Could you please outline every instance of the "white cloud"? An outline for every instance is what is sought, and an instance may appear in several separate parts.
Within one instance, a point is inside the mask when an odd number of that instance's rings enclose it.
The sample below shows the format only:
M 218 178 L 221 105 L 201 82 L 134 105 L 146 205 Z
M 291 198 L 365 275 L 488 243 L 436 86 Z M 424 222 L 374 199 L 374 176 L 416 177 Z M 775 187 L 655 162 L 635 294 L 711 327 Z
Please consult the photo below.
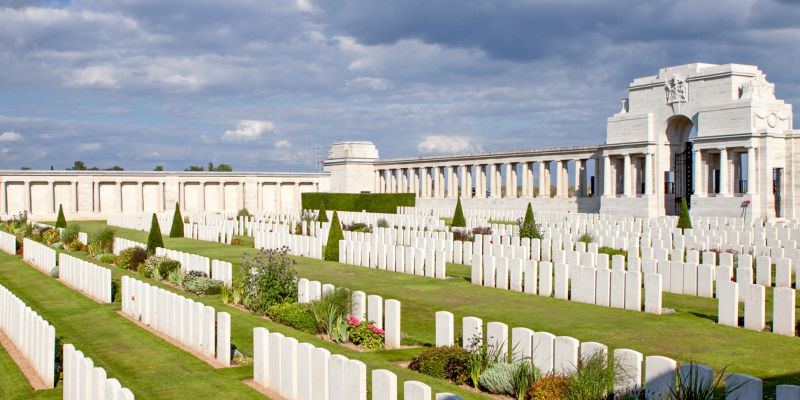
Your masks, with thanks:
M 291 147 L 291 143 L 289 141 L 285 140 L 280 140 L 274 143 L 274 147 L 277 149 L 285 149 Z
M 390 89 L 393 87 L 390 81 L 382 78 L 364 77 L 359 77 L 347 81 L 345 86 L 357 89 L 367 89 L 377 91 L 382 91 Z
M 295 2 L 297 6 L 301 11 L 311 13 L 317 11 L 316 7 L 311 0 L 295 0 Z
M 117 77 L 119 73 L 114 67 L 107 65 L 95 65 L 73 71 L 71 79 L 67 82 L 69 85 L 80 86 L 89 86 L 109 88 L 115 88 L 119 87 L 119 83 Z
M 235 129 L 226 130 L 222 137 L 223 140 L 228 141 L 251 141 L 260 139 L 265 132 L 273 131 L 275 129 L 274 125 L 271 121 L 259 120 L 241 120 Z
M 458 135 L 430 135 L 424 137 L 422 141 L 418 143 L 417 150 L 423 153 L 429 154 L 438 153 L 450 154 L 459 153 L 472 153 L 482 151 L 480 144 L 474 143 L 472 138 Z
M 13 141 L 21 141 L 22 139 L 22 135 L 16 132 L 12 131 L 7 131 L 0 134 L 0 142 Z
M 97 142 L 93 142 L 91 143 L 83 143 L 79 145 L 78 144 L 77 150 L 80 151 L 86 151 L 86 152 L 102 150 L 103 146 L 101 143 Z

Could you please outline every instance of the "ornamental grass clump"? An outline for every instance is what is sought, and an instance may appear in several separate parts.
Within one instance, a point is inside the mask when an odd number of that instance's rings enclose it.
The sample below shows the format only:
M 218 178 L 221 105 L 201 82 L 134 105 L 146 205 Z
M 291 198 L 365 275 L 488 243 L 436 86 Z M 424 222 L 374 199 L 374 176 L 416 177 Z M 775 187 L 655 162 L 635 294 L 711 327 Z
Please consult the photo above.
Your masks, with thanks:
M 716 374 L 708 379 L 700 373 L 700 369 L 698 365 L 694 363 L 690 363 L 688 373 L 684 374 L 682 369 L 678 376 L 676 387 L 670 389 L 670 398 L 677 400 L 722 400 L 728 398 L 741 387 L 745 382 L 727 388 L 723 381 L 725 376 L 726 367 Z
M 566 400 L 605 400 L 612 391 L 615 378 L 615 374 L 614 370 L 607 362 L 605 353 L 599 353 L 581 361 L 576 372 L 569 377 L 568 382 L 568 389 L 566 395 Z

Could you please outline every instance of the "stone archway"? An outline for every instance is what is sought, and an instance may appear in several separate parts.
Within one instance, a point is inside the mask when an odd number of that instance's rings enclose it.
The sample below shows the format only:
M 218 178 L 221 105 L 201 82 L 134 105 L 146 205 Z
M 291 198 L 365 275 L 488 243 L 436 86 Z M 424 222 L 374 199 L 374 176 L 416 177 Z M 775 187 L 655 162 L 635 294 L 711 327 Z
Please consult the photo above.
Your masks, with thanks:
M 687 202 L 691 204 L 692 182 L 692 159 L 690 137 L 695 131 L 695 125 L 689 117 L 678 114 L 670 117 L 666 122 L 665 136 L 663 141 L 669 162 L 669 169 L 665 173 L 666 186 L 663 191 L 664 195 L 663 203 L 665 215 L 678 215 L 680 208 L 680 202 L 682 198 L 686 198 Z

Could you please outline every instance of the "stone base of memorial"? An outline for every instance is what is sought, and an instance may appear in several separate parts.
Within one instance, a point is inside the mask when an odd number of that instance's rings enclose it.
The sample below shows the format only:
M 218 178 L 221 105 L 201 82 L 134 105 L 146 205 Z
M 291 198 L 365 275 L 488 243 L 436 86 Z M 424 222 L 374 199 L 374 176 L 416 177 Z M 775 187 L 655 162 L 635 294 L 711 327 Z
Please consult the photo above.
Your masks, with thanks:
M 230 366 L 225 366 L 213 357 L 208 357 L 201 352 L 199 352 L 183 344 L 167 335 L 160 332 L 147 325 L 142 322 L 131 317 L 120 310 L 116 313 L 129 321 L 146 330 L 153 335 L 158 337 L 166 341 L 176 347 L 191 354 L 197 358 L 203 361 L 207 364 L 216 369 L 231 368 L 239 366 L 232 357 Z
M 47 386 L 44 381 L 40 378 L 35 369 L 28 361 L 25 357 L 14 345 L 8 337 L 0 329 L 0 345 L 15 363 L 26 378 L 34 391 L 48 390 L 53 388 Z

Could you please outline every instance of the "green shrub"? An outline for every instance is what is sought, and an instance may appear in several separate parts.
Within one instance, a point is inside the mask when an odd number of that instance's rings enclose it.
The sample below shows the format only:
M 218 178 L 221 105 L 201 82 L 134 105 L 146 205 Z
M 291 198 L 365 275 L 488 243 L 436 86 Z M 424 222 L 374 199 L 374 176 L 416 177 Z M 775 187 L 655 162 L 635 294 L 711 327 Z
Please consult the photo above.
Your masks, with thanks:
M 326 246 L 324 260 L 338 262 L 339 260 L 339 241 L 344 239 L 344 237 L 337 213 L 338 212 L 334 211 L 331 223 L 331 226 Z
M 132 270 L 136 270 L 140 264 L 144 263 L 147 258 L 147 252 L 142 248 L 137 246 L 125 249 L 120 252 L 118 263 L 120 267 Z
M 68 246 L 69 251 L 81 251 L 86 247 L 79 241 L 75 240 L 68 244 L 67 248 Z
M 63 211 L 63 207 L 60 203 L 59 206 L 58 214 L 55 226 L 57 228 L 66 228 L 67 226 Z
M 317 324 L 309 310 L 308 304 L 284 302 L 270 306 L 267 310 L 266 315 L 271 319 L 276 322 L 310 334 L 314 334 L 318 333 Z
M 102 253 L 112 253 L 115 234 L 115 231 L 109 227 L 105 227 L 94 235 L 91 242 L 98 246 Z
M 158 220 L 155 213 L 152 215 L 150 231 L 148 236 L 147 245 L 147 255 L 154 255 L 157 247 L 164 247 L 164 244 Z
M 591 234 L 587 233 L 584 233 L 579 237 L 578 242 L 581 242 L 587 244 L 592 243 L 596 240 L 594 238 Z
M 555 375 L 548 375 L 533 382 L 525 396 L 526 400 L 565 400 L 566 393 L 568 389 L 568 380 L 566 377 Z
M 371 233 L 372 231 L 371 226 L 368 225 L 364 223 L 360 223 L 356 222 L 349 225 L 345 225 L 343 228 L 344 230 L 354 232 L 360 232 Z
M 424 350 L 411 361 L 409 368 L 429 376 L 441 379 L 445 379 L 453 382 L 458 385 L 466 384 L 470 380 L 468 364 L 470 357 L 470 353 L 461 347 L 452 346 L 454 347 L 435 347 Z
M 624 256 L 627 260 L 627 250 L 617 249 L 605 246 L 603 246 L 598 248 L 598 253 L 601 254 L 608 254 L 610 258 L 611 257 L 615 255 L 620 255 Z
M 61 239 L 64 244 L 69 245 L 78 240 L 78 238 L 80 231 L 80 226 L 76 224 L 72 224 L 65 228 L 61 236 Z
M 58 278 L 59 276 L 59 271 L 58 266 L 54 266 L 50 271 L 49 275 L 54 278 Z
M 111 292 L 112 302 L 121 302 L 121 296 L 122 298 L 121 289 L 121 280 L 116 278 L 114 278 L 111 282 Z
M 303 209 L 319 210 L 323 203 L 327 210 L 342 211 L 352 211 L 359 212 L 363 210 L 373 213 L 383 213 L 396 214 L 398 206 L 408 206 L 413 207 L 415 204 L 415 195 L 412 193 L 385 193 L 381 194 L 367 193 L 361 193 L 357 194 L 349 193 L 326 193 L 315 192 L 301 194 Z
M 536 223 L 534 214 L 533 213 L 531 203 L 528 203 L 526 214 L 524 220 L 518 220 L 517 224 L 519 228 L 520 236 L 521 238 L 538 239 L 542 239 L 543 236 L 541 230 L 540 225 Z
M 320 202 L 320 207 L 318 211 L 318 219 L 316 219 L 320 222 L 328 222 L 327 212 L 324 200 Z
M 240 238 L 233 238 L 231 241 L 231 245 L 238 246 L 240 246 L 242 243 Z
M 178 286 L 182 286 L 185 277 L 185 273 L 180 269 L 178 269 L 168 274 L 167 275 L 167 279 L 172 283 Z
M 42 231 L 41 236 L 42 239 L 46 244 L 51 245 L 60 241 L 60 235 L 58 229 L 46 229 L 48 230 Z
M 480 376 L 479 381 L 480 387 L 492 394 L 499 394 L 514 395 L 513 377 L 515 369 L 515 365 L 510 363 L 498 363 L 486 369 Z
M 538 379 L 540 378 L 540 373 L 536 368 L 531 361 L 527 360 L 516 362 L 512 380 L 514 395 L 517 400 L 524 400 L 527 391 L 530 385 Z
M 101 262 L 104 263 L 109 264 L 113 264 L 116 258 L 117 257 L 113 254 L 100 254 L 97 259 Z
M 180 212 L 180 208 L 179 203 L 176 202 L 174 214 L 171 228 L 169 236 L 173 238 L 178 237 L 184 237 L 184 232 L 183 219 Z
M 351 316 L 347 320 L 349 326 L 349 330 L 348 334 L 350 342 L 365 349 L 372 351 L 380 350 L 384 348 L 385 336 L 385 331 L 375 326 L 373 322 L 363 321 L 359 322 L 356 318 Z
M 612 391 L 615 376 L 613 368 L 608 365 L 605 354 L 600 353 L 586 360 L 582 360 L 576 372 L 568 378 L 568 389 L 565 397 L 569 400 L 605 400 Z
M 165 256 L 151 256 L 146 259 L 145 264 L 149 269 L 149 277 L 162 280 L 175 270 L 181 268 L 180 262 L 169 258 Z
M 692 229 L 692 224 L 691 219 L 688 208 L 688 205 L 685 198 L 681 198 L 680 211 L 677 227 L 683 230 L 686 229 Z
M 182 284 L 183 288 L 187 291 L 199 295 L 211 295 L 220 294 L 222 287 L 225 284 L 221 281 L 211 279 L 201 272 L 197 271 L 190 271 L 184 278 Z
M 387 220 L 385 218 L 381 218 L 376 222 L 377 227 L 382 228 L 389 228 L 389 224 Z
M 466 227 L 466 221 L 464 216 L 462 207 L 461 202 L 459 196 L 456 206 L 455 211 L 451 223 L 451 227 L 459 227 L 463 228 Z
M 137 271 L 140 276 L 147 278 L 151 278 L 152 276 L 152 271 L 150 267 L 144 264 L 139 264 L 137 268 Z
M 243 217 L 247 217 L 252 216 L 246 208 L 241 208 L 237 213 L 237 218 Z
M 244 305 L 255 312 L 263 315 L 271 305 L 289 301 L 297 301 L 297 285 L 298 277 L 294 267 L 295 262 L 287 256 L 288 249 L 284 247 L 279 250 L 262 250 L 255 253 L 255 255 L 245 254 L 239 269 L 250 272 L 242 274 L 242 283 L 246 291 L 244 295 Z

